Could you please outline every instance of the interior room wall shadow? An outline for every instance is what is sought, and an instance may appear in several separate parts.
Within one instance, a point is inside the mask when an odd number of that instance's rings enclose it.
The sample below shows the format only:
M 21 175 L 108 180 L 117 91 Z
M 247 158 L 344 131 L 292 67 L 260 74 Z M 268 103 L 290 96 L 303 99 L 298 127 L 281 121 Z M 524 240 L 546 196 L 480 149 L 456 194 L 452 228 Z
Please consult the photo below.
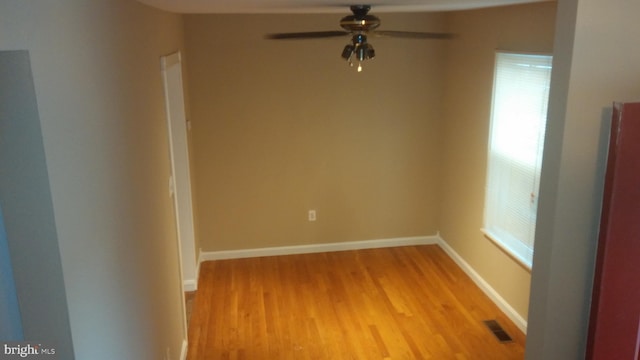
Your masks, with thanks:
M 42 341 L 44 346 L 53 347 L 59 356 L 66 359 L 74 359 L 64 283 L 45 155 L 29 54 L 25 51 L 0 51 L 0 203 L 3 209 L 7 238 L 12 265 L 23 330 L 25 339 Z

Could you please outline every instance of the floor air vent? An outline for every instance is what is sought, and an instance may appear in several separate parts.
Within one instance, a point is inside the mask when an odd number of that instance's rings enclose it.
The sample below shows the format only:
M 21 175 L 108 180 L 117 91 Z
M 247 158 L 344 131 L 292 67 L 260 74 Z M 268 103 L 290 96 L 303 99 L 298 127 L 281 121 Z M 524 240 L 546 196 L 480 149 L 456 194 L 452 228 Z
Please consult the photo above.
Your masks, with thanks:
M 513 341 L 512 340 L 512 339 L 508 334 L 496 320 L 485 320 L 483 322 L 494 335 L 501 343 L 505 343 Z

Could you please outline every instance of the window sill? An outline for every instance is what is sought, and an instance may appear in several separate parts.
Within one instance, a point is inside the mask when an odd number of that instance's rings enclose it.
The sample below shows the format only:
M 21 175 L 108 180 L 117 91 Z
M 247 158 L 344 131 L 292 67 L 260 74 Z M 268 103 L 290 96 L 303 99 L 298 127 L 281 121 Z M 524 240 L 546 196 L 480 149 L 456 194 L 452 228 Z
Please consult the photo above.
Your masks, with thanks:
M 531 265 L 527 263 L 496 239 L 488 232 L 484 229 L 480 229 L 484 236 L 504 253 L 508 256 L 529 273 L 531 272 Z

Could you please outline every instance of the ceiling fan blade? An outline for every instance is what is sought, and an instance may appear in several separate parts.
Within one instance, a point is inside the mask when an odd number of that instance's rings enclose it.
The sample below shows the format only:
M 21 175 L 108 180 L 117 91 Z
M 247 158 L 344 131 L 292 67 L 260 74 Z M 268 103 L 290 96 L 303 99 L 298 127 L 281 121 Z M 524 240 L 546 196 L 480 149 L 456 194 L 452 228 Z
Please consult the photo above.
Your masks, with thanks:
M 447 33 L 423 32 L 394 31 L 374 31 L 369 34 L 379 37 L 392 37 L 399 38 L 422 39 L 450 39 L 455 37 L 455 34 Z
M 305 39 L 324 38 L 337 37 L 341 36 L 350 35 L 350 32 L 342 31 L 320 31 L 318 32 L 310 32 L 288 33 L 283 33 L 267 34 L 265 37 L 268 39 L 277 39 L 275 40 L 284 39 Z

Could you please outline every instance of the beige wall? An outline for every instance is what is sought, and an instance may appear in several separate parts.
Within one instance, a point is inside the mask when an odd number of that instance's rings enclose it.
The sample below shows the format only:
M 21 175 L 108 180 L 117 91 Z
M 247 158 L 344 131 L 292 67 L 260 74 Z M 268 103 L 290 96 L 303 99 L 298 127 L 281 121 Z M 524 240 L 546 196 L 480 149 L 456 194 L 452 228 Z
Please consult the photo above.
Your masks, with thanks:
M 52 200 L 74 354 L 77 359 L 163 359 L 168 347 L 174 360 L 178 358 L 184 335 L 182 324 L 181 288 L 171 202 L 168 193 L 169 160 L 164 101 L 159 58 L 182 47 L 182 21 L 180 16 L 153 10 L 131 0 L 63 0 L 52 2 L 30 2 L 9 0 L 0 2 L 0 50 L 26 49 L 30 56 Z M 33 266 L 32 272 L 42 272 L 44 267 Z M 73 359 L 73 354 L 63 353 L 62 358 Z M 50 332 L 65 330 L 49 328 Z
M 193 136 L 194 165 L 200 244 L 207 251 L 363 240 L 436 234 L 440 180 L 440 128 L 444 46 L 443 42 L 387 39 L 370 39 L 378 54 L 376 59 L 365 63 L 363 73 L 358 74 L 339 57 L 349 38 L 302 41 L 271 41 L 262 39 L 267 32 L 335 29 L 338 18 L 334 15 L 192 15 L 185 18 Z M 384 14 L 385 29 L 443 30 L 443 15 L 414 14 L 403 17 L 397 14 Z M 318 220 L 314 223 L 306 221 L 308 209 L 317 209 Z
M 443 169 L 441 174 L 443 184 L 439 223 L 442 238 L 458 253 L 525 319 L 527 318 L 530 278 L 530 273 L 518 264 L 482 235 L 483 216 L 490 112 L 493 81 L 494 55 L 496 49 L 529 52 L 552 52 L 556 3 L 551 2 L 535 4 L 451 13 L 449 20 L 450 30 L 459 34 L 459 38 L 449 44 L 447 59 L 443 125 Z

